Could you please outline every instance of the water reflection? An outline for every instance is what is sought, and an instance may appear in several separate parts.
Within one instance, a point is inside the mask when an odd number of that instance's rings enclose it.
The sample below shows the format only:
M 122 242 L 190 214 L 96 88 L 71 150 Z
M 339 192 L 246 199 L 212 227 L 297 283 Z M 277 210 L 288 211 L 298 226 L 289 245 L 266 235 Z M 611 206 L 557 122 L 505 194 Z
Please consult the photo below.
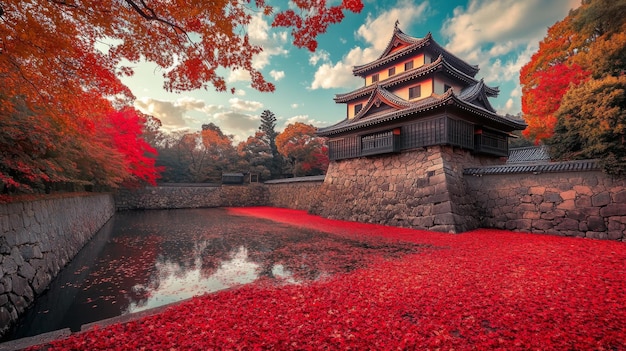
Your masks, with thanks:
M 217 269 L 211 275 L 203 274 L 201 258 L 197 255 L 194 268 L 182 268 L 177 262 L 170 261 L 156 262 L 155 266 L 157 279 L 151 280 L 148 285 L 138 284 L 132 287 L 133 291 L 137 291 L 146 296 L 144 300 L 134 301 L 130 298 L 130 304 L 123 314 L 138 312 L 207 293 L 215 292 L 235 286 L 254 282 L 259 276 L 260 265 L 250 260 L 247 249 L 241 245 L 237 250 L 230 253 L 230 259 L 222 261 Z M 289 272 L 285 270 L 283 266 L 279 264 L 272 267 L 272 276 L 282 278 L 289 283 L 296 283 Z
M 142 211 L 117 213 L 79 253 L 51 284 L 49 290 L 36 300 L 35 306 L 21 320 L 11 338 L 17 338 L 69 327 L 76 332 L 81 325 L 103 319 L 153 308 L 199 295 L 254 282 L 262 278 L 281 284 L 304 283 L 339 273 L 344 273 L 368 264 L 373 255 L 395 256 L 417 250 L 417 246 L 411 244 L 352 240 L 250 217 L 228 215 L 225 209 L 190 209 L 184 210 Z

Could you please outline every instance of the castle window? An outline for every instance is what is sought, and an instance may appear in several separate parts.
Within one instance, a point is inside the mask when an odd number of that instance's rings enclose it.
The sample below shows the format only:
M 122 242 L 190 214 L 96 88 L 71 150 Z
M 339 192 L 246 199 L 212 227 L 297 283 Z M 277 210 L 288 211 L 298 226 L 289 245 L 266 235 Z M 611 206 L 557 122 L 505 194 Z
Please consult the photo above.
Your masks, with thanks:
M 408 61 L 410 62 L 406 62 L 404 66 L 404 70 L 407 71 L 413 68 L 413 61 Z
M 362 104 L 358 104 L 354 106 L 354 115 L 356 115 L 360 112 L 362 108 Z
M 419 85 L 409 88 L 409 99 L 414 99 L 420 97 L 421 97 L 421 85 Z
M 390 68 L 389 67 L 388 74 L 390 76 L 391 76 L 395 75 L 396 71 L 396 68 L 394 67 Z
M 379 75 L 378 73 L 373 75 L 372 76 L 372 83 L 378 82 L 379 80 Z

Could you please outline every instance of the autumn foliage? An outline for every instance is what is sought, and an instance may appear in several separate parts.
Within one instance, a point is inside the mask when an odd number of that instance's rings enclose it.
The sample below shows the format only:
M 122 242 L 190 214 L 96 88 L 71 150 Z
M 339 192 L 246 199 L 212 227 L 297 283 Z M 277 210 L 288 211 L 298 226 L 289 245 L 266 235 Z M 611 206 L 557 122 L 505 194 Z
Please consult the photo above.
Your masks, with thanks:
M 553 136 L 557 120 L 557 115 L 563 96 L 570 90 L 592 78 L 596 79 L 608 76 L 615 76 L 623 74 L 626 64 L 623 58 L 625 53 L 626 37 L 624 33 L 626 6 L 623 1 L 599 0 L 585 0 L 579 8 L 572 10 L 566 18 L 550 27 L 546 36 L 539 46 L 538 50 L 520 71 L 520 81 L 522 88 L 522 110 L 529 127 L 523 133 L 537 142 Z
M 314 169 L 321 174 L 328 168 L 329 159 L 328 158 L 328 149 L 325 138 L 314 135 L 317 129 L 311 125 L 305 124 L 300 122 L 296 122 L 287 126 L 284 131 L 276 137 L 276 145 L 279 153 L 285 157 L 292 166 L 294 176 L 300 176 L 308 173 Z
M 129 349 L 165 350 L 174 349 L 197 350 L 220 349 L 283 350 L 601 350 L 626 350 L 625 270 L 626 251 L 620 242 L 519 233 L 497 230 L 479 230 L 456 235 L 324 219 L 294 210 L 270 208 L 234 208 L 229 210 L 232 214 L 258 217 L 332 234 L 367 244 L 373 239 L 393 245 L 419 244 L 419 249 L 400 256 L 370 255 L 367 263 L 350 272 L 303 284 L 291 285 L 274 285 L 262 279 L 251 285 L 202 296 L 169 308 L 165 312 L 130 322 L 92 329 L 40 348 L 48 350 L 106 350 Z
M 133 136 L 144 127 L 142 117 L 131 117 L 128 108 L 133 105 L 134 95 L 121 82 L 120 77 L 133 75 L 133 65 L 145 61 L 153 62 L 162 70 L 165 90 L 176 92 L 213 87 L 219 91 L 229 90 L 222 70 L 244 70 L 250 74 L 252 87 L 260 91 L 274 91 L 274 86 L 252 65 L 252 59 L 263 50 L 250 42 L 247 26 L 256 14 L 273 15 L 274 9 L 262 0 L 252 2 L 235 0 L 150 2 L 130 0 L 76 1 L 39 1 L 9 0 L 0 2 L 0 150 L 0 191 L 33 190 L 63 182 L 110 186 L 137 180 L 153 183 L 158 173 L 146 158 L 152 150 Z M 347 0 L 336 6 L 327 6 L 326 1 L 303 0 L 294 2 L 300 10 L 297 14 L 287 10 L 274 14 L 274 25 L 293 28 L 294 44 L 314 49 L 315 35 L 325 32 L 329 24 L 341 21 L 344 11 L 359 12 L 363 6 L 361 0 Z M 117 124 L 125 130 L 126 136 L 113 135 L 110 126 Z

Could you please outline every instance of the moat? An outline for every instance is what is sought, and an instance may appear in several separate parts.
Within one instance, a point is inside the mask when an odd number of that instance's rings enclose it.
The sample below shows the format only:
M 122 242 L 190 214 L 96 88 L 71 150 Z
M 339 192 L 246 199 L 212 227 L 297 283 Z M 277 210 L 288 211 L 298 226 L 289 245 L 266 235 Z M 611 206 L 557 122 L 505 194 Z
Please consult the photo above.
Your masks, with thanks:
M 355 240 L 291 226 L 257 218 L 231 215 L 226 208 L 203 209 L 130 211 L 116 213 L 61 272 L 44 294 L 36 299 L 35 303 L 19 321 L 7 340 L 22 338 L 65 328 L 78 331 L 83 324 L 154 308 L 200 295 L 251 283 L 288 284 L 300 284 L 347 272 L 366 266 L 370 255 L 383 255 L 392 257 L 417 251 L 418 246 L 413 244 L 376 242 L 369 239 Z

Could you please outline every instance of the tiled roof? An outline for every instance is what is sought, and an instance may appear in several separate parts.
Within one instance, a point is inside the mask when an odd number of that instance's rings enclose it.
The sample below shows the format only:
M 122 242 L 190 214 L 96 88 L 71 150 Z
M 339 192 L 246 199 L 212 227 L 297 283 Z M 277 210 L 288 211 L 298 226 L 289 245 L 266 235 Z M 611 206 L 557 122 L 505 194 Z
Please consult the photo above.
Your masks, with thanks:
M 483 105 L 486 109 L 495 113 L 495 109 L 491 105 L 488 100 L 488 96 L 497 96 L 499 91 L 495 88 L 488 87 L 484 82 L 482 78 L 478 83 L 471 86 L 467 87 L 460 92 L 459 97 L 461 99 L 468 102 L 473 102 L 477 100 Z
M 325 175 L 319 175 L 317 176 L 311 176 L 299 177 L 280 179 L 269 180 L 264 182 L 266 184 L 278 184 L 285 183 L 306 182 L 323 182 L 325 178 Z
M 509 150 L 509 154 L 507 164 L 527 163 L 531 163 L 542 162 L 550 161 L 550 156 L 548 147 L 541 145 L 543 146 L 532 146 L 528 147 L 512 148 Z
M 457 78 L 468 85 L 458 96 L 468 95 L 474 93 L 484 92 L 487 96 L 497 96 L 499 92 L 498 88 L 491 87 L 485 84 L 482 79 L 479 81 L 457 69 L 441 55 L 436 60 L 431 63 L 394 75 L 377 83 L 384 88 L 389 88 L 401 83 L 412 80 L 418 77 L 424 76 L 438 70 L 444 70 L 449 74 Z M 347 102 L 366 95 L 370 94 L 372 90 L 376 89 L 376 84 L 371 84 L 343 94 L 338 94 L 334 97 L 335 102 L 342 103 Z M 467 100 L 465 97 L 461 99 Z
M 526 173 L 535 174 L 571 171 L 595 171 L 601 169 L 597 160 L 577 160 L 575 161 L 553 162 L 546 162 L 534 164 L 508 164 L 504 165 L 469 168 L 464 169 L 464 175 L 472 175 L 476 176 L 502 174 L 522 174 Z
M 429 47 L 429 50 L 433 52 L 437 55 L 442 55 L 456 66 L 463 72 L 473 78 L 479 70 L 478 66 L 471 65 L 451 53 L 434 41 L 430 32 L 423 38 L 416 38 L 409 36 L 404 33 L 396 26 L 393 34 L 386 48 L 378 59 L 372 62 L 354 67 L 353 74 L 357 76 L 362 76 L 371 70 L 397 60 L 402 57 L 414 52 L 416 50 L 425 47 Z M 407 46 L 395 52 L 392 51 L 395 42 L 400 42 L 406 44 Z
M 317 134 L 325 136 L 341 133 L 390 121 L 405 117 L 405 116 L 434 109 L 448 104 L 452 104 L 460 108 L 491 121 L 505 125 L 513 129 L 523 129 L 527 126 L 523 121 L 513 120 L 490 111 L 483 107 L 475 105 L 458 97 L 452 89 L 441 95 L 434 94 L 426 98 L 420 100 L 408 102 L 408 107 L 402 108 L 396 108 L 391 111 L 385 111 L 368 114 L 366 108 L 370 108 L 375 95 L 387 96 L 392 94 L 379 86 L 372 92 L 364 111 L 359 112 L 358 118 L 349 119 L 345 119 L 335 125 L 324 128 L 319 128 Z M 401 98 L 394 95 L 396 100 Z

